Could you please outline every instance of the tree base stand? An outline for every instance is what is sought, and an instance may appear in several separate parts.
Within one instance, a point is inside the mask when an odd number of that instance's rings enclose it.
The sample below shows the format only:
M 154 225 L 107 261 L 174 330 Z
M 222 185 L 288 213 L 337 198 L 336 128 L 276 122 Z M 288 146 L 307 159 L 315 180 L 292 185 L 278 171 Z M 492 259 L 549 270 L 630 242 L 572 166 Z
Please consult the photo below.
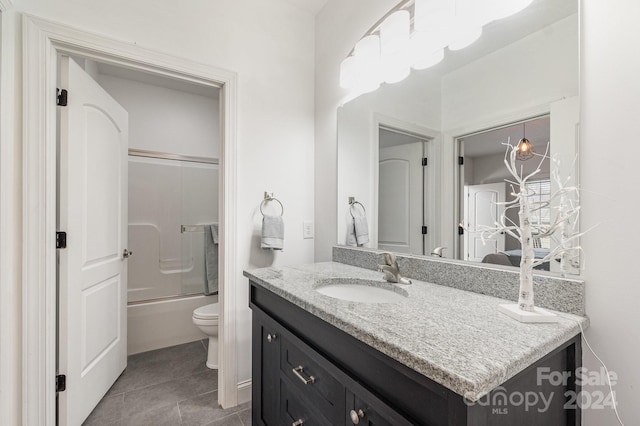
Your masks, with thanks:
M 521 322 L 528 323 L 551 323 L 558 322 L 558 317 L 557 315 L 542 308 L 534 307 L 534 311 L 532 312 L 521 310 L 517 304 L 501 304 L 499 307 L 499 311 Z

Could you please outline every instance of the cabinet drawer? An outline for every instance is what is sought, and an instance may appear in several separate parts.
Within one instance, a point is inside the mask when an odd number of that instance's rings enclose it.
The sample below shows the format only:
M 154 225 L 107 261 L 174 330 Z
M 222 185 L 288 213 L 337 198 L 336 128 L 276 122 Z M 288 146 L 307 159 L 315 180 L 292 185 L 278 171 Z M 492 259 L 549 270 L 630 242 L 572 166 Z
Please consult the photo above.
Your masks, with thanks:
M 283 378 L 280 383 L 280 402 L 281 406 L 280 413 L 280 418 L 282 421 L 278 424 L 301 426 L 333 426 L 340 423 L 335 423 L 326 419 L 320 415 L 313 409 L 311 404 L 301 395 L 295 387 L 291 387 L 286 378 Z
M 412 426 L 413 424 L 393 409 L 373 395 L 367 390 L 356 385 L 353 388 L 353 393 L 351 390 L 347 391 L 347 408 L 350 409 L 346 423 L 347 425 L 354 424 L 365 426 Z
M 287 338 L 283 338 L 281 342 L 280 363 L 281 374 L 286 377 L 294 388 L 298 392 L 333 424 L 339 424 L 343 422 L 345 407 L 345 386 L 321 364 L 328 362 L 301 342 L 293 342 Z

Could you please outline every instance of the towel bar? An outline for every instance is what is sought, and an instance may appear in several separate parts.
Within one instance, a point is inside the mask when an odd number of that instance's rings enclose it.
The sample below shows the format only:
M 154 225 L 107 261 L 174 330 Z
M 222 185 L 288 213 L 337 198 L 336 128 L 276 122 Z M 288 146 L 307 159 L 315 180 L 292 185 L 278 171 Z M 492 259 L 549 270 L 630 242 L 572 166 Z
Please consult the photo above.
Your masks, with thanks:
M 349 211 L 353 219 L 355 217 L 352 210 L 354 205 L 356 205 L 356 204 L 361 206 L 364 214 L 366 217 L 366 209 L 363 204 L 355 200 L 355 197 L 349 197 Z
M 263 210 L 263 206 L 268 202 L 271 201 L 275 201 L 280 205 L 281 209 L 281 215 L 279 216 L 283 216 L 284 212 L 284 208 L 282 202 L 276 198 L 275 199 L 274 193 L 270 193 L 265 191 L 264 194 L 264 198 L 259 207 L 261 213 L 264 217 L 265 214 Z
M 211 223 L 213 224 L 205 225 L 180 225 L 181 229 L 181 233 L 200 232 L 204 232 L 206 226 L 215 225 L 217 225 L 217 223 Z

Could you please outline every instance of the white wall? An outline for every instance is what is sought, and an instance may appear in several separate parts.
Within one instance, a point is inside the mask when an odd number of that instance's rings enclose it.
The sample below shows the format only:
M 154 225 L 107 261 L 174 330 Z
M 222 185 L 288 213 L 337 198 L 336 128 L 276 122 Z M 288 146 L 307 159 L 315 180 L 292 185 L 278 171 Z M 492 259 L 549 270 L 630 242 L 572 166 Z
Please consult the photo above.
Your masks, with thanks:
M 640 424 L 638 405 L 640 398 L 640 330 L 640 311 L 637 306 L 640 299 L 640 282 L 636 268 L 639 253 L 640 229 L 637 225 L 640 203 L 635 190 L 640 175 L 634 160 L 640 156 L 640 145 L 627 143 L 637 132 L 637 120 L 640 113 L 640 58 L 636 53 L 640 47 L 640 29 L 636 23 L 640 10 L 640 3 L 636 0 L 618 0 L 610 3 L 597 0 L 583 0 L 583 18 L 581 24 L 581 109 L 580 176 L 582 188 L 582 229 L 588 229 L 595 226 L 583 239 L 582 244 L 586 257 L 586 309 L 591 319 L 591 327 L 587 335 L 598 354 L 619 377 L 616 390 L 623 421 L 628 425 Z M 616 425 L 612 412 L 602 410 L 588 410 L 584 416 L 584 426 Z M 584 348 L 586 366 L 594 370 L 599 366 Z
M 203 96 L 188 92 L 104 74 L 98 74 L 97 82 L 129 112 L 129 148 L 187 155 L 218 158 L 220 138 L 219 113 L 219 97 Z
M 586 334 L 595 349 L 620 378 L 616 389 L 623 417 L 627 425 L 640 423 L 636 403 L 639 398 L 640 369 L 637 364 L 640 353 L 640 337 L 637 326 L 640 322 L 640 312 L 636 306 L 640 296 L 639 281 L 634 267 L 638 254 L 636 244 L 640 237 L 636 214 L 640 204 L 631 190 L 639 177 L 631 158 L 640 156 L 640 145 L 626 142 L 632 140 L 637 131 L 636 121 L 640 110 L 640 56 L 632 54 L 639 49 L 640 29 L 634 22 L 640 14 L 640 3 L 635 0 L 619 0 L 615 2 L 602 2 L 598 0 L 583 0 L 581 24 L 581 55 L 580 59 L 582 119 L 580 153 L 581 180 L 583 188 L 583 229 L 599 224 L 583 240 L 587 261 L 585 273 L 587 312 L 591 318 L 591 327 Z M 331 160 L 335 161 L 336 108 L 343 93 L 338 87 L 338 68 L 341 61 L 368 27 L 393 6 L 395 2 L 374 2 L 370 7 L 367 1 L 345 2 L 341 0 L 331 0 L 316 19 L 316 168 L 319 174 L 316 184 L 317 234 L 334 235 L 335 219 L 329 217 L 319 220 L 326 206 L 335 203 L 335 182 L 323 177 L 332 174 Z M 616 420 L 609 410 L 584 410 L 582 423 L 587 426 L 614 425 Z M 316 240 L 316 260 L 330 259 L 332 238 Z M 597 366 L 584 348 L 586 367 L 595 370 Z M 362 13 L 354 19 L 352 10 L 362 7 Z M 345 26 L 346 19 L 352 19 L 355 23 Z
M 359 97 L 340 107 L 338 111 L 338 140 L 342 141 L 337 148 L 337 181 L 340 183 L 337 188 L 337 241 L 341 244 L 345 244 L 347 223 L 351 218 L 349 212 L 348 197 L 353 196 L 367 208 L 370 228 L 377 223 L 373 218 L 378 216 L 372 210 L 378 205 L 373 202 L 378 197 L 373 182 L 377 172 L 378 165 L 371 160 L 378 156 L 378 146 L 371 142 L 377 139 L 378 126 L 375 120 L 384 119 L 402 130 L 411 131 L 417 126 L 431 130 L 436 133 L 440 130 L 441 114 L 441 100 L 440 79 L 438 75 L 427 70 L 420 73 L 415 73 L 401 83 L 393 85 L 384 84 L 379 90 Z M 370 229 L 373 241 L 377 241 L 377 229 Z
M 0 388 L 0 411 L 3 423 L 10 425 L 21 424 L 20 410 L 21 396 L 21 355 L 20 348 L 22 344 L 21 298 L 21 263 L 20 254 L 22 250 L 21 238 L 22 222 L 20 177 L 22 172 L 21 162 L 22 156 L 19 140 L 21 136 L 20 122 L 21 116 L 21 100 L 17 95 L 21 79 L 17 65 L 22 58 L 16 46 L 16 25 L 18 21 L 10 0 L 0 0 L 0 183 L 0 261 L 0 376 L 6 385 Z
M 284 0 L 262 1 L 258 0 L 246 1 L 225 0 L 181 3 L 165 0 L 90 2 L 79 0 L 20 0 L 15 6 L 17 10 L 78 28 L 210 65 L 238 72 L 238 230 L 238 261 L 240 269 L 278 264 L 293 264 L 313 261 L 313 240 L 302 240 L 302 221 L 313 218 L 314 56 L 314 18 L 311 13 Z M 260 221 L 258 206 L 265 190 L 274 191 L 285 206 L 286 238 L 284 252 L 274 257 L 258 248 L 258 240 Z M 234 286 L 237 292 L 239 318 L 238 329 L 238 380 L 243 381 L 251 377 L 250 362 L 250 311 L 248 307 L 248 281 L 239 273 L 229 285 Z M 19 395 L 19 381 L 4 385 Z M 19 323 L 19 312 L 15 312 L 12 323 Z M 17 416 L 21 407 L 17 405 L 10 409 Z M 19 188 L 21 184 L 18 179 L 14 184 Z
M 446 131 L 463 128 L 472 125 L 480 125 L 543 105 L 547 105 L 564 97 L 575 96 L 578 92 L 578 19 L 577 15 L 571 15 L 517 41 L 447 74 L 442 79 L 442 129 Z
M 336 212 L 338 207 L 336 190 L 337 182 L 337 107 L 342 104 L 348 93 L 339 87 L 339 65 L 368 28 L 396 4 L 396 0 L 354 0 L 350 1 L 330 0 L 316 17 L 315 50 L 315 149 L 314 153 L 315 163 L 315 212 L 316 228 L 315 255 L 316 261 L 331 260 L 331 247 L 336 243 L 337 223 Z

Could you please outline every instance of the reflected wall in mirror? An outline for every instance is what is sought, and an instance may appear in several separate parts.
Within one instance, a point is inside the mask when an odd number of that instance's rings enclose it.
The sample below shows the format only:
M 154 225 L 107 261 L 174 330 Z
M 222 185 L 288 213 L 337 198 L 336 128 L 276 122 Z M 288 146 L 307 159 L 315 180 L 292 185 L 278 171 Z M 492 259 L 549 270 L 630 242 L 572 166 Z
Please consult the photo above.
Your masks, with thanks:
M 488 254 L 500 253 L 505 267 L 518 264 L 518 242 L 508 238 L 483 244 L 472 231 L 474 222 L 492 220 L 499 212 L 490 200 L 508 199 L 510 193 L 504 180 L 509 175 L 503 161 L 506 142 L 516 143 L 525 136 L 532 142 L 536 151 L 542 155 L 549 142 L 551 155 L 561 160 L 560 177 L 577 176 L 576 163 L 579 116 L 578 1 L 535 0 L 527 9 L 509 18 L 489 24 L 478 42 L 460 51 L 448 51 L 440 64 L 422 71 L 413 70 L 409 77 L 397 84 L 383 84 L 377 91 L 357 97 L 338 109 L 338 244 L 345 244 L 348 230 L 353 224 L 348 202 L 349 197 L 354 197 L 366 207 L 370 241 L 364 246 L 399 252 L 426 255 L 440 251 L 444 257 L 477 262 L 491 260 Z M 549 179 L 552 163 L 547 161 L 536 178 L 537 190 L 543 194 L 553 191 L 554 182 Z M 525 169 L 538 166 L 538 157 L 521 163 Z M 536 242 L 542 255 L 552 241 L 542 240 Z M 538 220 L 545 221 L 552 212 L 540 212 Z M 552 264 L 544 268 L 554 271 L 557 267 Z

